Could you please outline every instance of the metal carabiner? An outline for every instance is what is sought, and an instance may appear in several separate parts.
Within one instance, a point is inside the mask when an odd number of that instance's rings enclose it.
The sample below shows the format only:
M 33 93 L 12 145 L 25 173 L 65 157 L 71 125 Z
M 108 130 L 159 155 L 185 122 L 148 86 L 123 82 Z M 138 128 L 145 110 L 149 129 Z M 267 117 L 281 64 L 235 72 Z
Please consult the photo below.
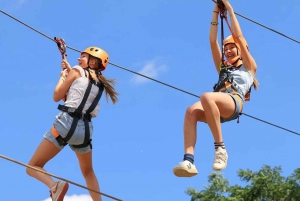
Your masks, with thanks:
M 66 52 L 66 47 L 67 49 L 66 44 L 64 40 L 65 39 L 57 38 L 59 37 L 54 37 L 54 39 L 57 44 L 58 48 L 62 55 L 62 59 L 65 59 L 66 55 L 67 57 Z

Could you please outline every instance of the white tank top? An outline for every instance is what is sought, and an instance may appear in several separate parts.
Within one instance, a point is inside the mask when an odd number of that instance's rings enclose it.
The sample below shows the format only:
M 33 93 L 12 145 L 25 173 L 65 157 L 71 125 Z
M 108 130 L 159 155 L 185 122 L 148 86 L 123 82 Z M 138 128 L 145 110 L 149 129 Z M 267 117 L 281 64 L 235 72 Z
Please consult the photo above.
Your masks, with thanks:
M 73 69 L 75 69 L 79 70 L 81 77 L 74 80 L 70 87 L 70 88 L 67 95 L 67 99 L 64 105 L 68 107 L 77 108 L 78 108 L 82 100 L 86 90 L 89 83 L 89 79 L 85 76 L 85 73 L 82 67 L 78 66 L 74 66 Z M 97 95 L 99 90 L 97 86 L 93 84 L 91 90 L 84 107 L 83 109 L 83 113 L 85 113 L 90 106 Z M 91 117 L 96 117 L 98 114 L 100 107 L 100 103 L 98 102 L 95 108 L 91 113 Z

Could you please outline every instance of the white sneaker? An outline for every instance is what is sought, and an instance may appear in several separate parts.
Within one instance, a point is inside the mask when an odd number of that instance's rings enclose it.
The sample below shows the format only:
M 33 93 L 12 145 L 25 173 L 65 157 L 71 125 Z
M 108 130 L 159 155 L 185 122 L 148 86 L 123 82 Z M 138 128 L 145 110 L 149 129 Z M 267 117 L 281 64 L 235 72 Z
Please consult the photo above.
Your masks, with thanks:
M 50 196 L 52 199 L 52 201 L 63 201 L 65 194 L 66 194 L 69 187 L 68 183 L 64 181 L 58 181 L 54 187 L 50 190 Z
M 215 151 L 215 155 L 213 167 L 214 170 L 221 170 L 225 169 L 227 165 L 228 155 L 226 151 L 227 150 L 220 147 L 217 147 L 219 148 Z
M 198 172 L 195 165 L 190 162 L 186 160 L 184 161 L 179 163 L 179 165 L 173 168 L 173 173 L 178 177 L 190 177 L 194 176 L 198 174 Z

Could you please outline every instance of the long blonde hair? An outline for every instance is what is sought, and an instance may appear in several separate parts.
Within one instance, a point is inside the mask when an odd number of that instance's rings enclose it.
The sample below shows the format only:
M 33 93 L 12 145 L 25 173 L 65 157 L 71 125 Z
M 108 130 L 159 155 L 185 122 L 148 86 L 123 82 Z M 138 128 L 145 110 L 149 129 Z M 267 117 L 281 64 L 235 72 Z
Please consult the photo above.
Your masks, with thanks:
M 99 70 L 96 70 L 97 77 L 104 85 L 105 92 L 106 96 L 106 100 L 108 103 L 108 95 L 113 103 L 114 105 L 118 101 L 118 97 L 116 97 L 120 94 L 115 90 L 114 86 L 116 83 L 115 79 L 108 79 L 103 75 L 102 74 Z M 97 69 L 100 69 L 100 65 L 102 65 L 102 64 L 101 60 L 90 55 L 91 59 L 94 59 L 96 61 L 96 65 L 95 65 Z
M 257 78 L 254 77 L 253 85 L 256 91 L 257 89 L 258 91 L 258 87 L 259 83 L 257 79 Z

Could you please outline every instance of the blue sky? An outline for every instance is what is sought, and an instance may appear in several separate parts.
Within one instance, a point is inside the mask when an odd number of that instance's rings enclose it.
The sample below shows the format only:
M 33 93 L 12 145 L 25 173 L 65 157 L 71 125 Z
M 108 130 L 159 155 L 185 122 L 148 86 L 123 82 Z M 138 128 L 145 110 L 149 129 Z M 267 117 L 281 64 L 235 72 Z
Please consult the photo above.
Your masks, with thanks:
M 170 84 L 198 95 L 211 90 L 217 78 L 211 55 L 208 38 L 213 5 L 212 1 L 189 0 L 115 1 L 67 1 L 12 0 L 8 1 L 0 0 L 1 9 L 50 36 L 64 38 L 69 46 L 82 50 L 89 46 L 99 46 L 109 53 L 111 62 Z M 93 156 L 94 168 L 100 183 L 101 191 L 127 201 L 144 201 L 189 200 L 189 196 L 184 193 L 188 186 L 203 189 L 212 170 L 214 149 L 212 136 L 207 124 L 198 124 L 198 141 L 196 146 L 195 161 L 199 174 L 192 178 L 176 178 L 171 169 L 183 159 L 183 121 L 186 108 L 198 99 L 175 90 L 109 65 L 104 75 L 117 80 L 116 90 L 121 94 L 116 105 L 106 103 L 105 98 L 101 98 L 101 108 L 98 118 L 94 120 Z M 0 110 L 2 141 L 0 153 L 22 162 L 27 163 L 46 132 L 51 126 L 58 111 L 57 105 L 52 98 L 54 87 L 59 78 L 61 57 L 55 43 L 6 16 L 1 13 L 0 18 L 1 29 L 0 39 L 2 75 L 0 81 L 0 92 L 2 96 Z M 246 103 L 244 112 L 295 131 L 300 132 L 298 117 L 300 111 L 298 90 L 299 44 L 272 32 L 246 20 L 238 17 L 244 34 L 250 46 L 250 50 L 258 65 L 257 77 L 260 83 L 259 91 L 252 91 L 251 101 Z M 239 168 L 257 170 L 263 165 L 282 166 L 284 175 L 288 175 L 299 166 L 298 153 L 298 136 L 242 115 L 239 125 L 234 121 L 222 125 L 224 138 L 229 156 L 228 166 L 223 172 L 232 184 L 241 183 L 235 174 Z M 298 40 L 298 29 L 295 19 L 299 18 L 300 3 L 295 0 L 274 0 L 271 5 L 268 1 L 231 0 L 235 11 Z M 49 195 L 47 187 L 27 175 L 23 166 L 1 159 L 0 184 L 1 191 L 0 200 L 17 200 L 48 201 Z M 46 170 L 54 174 L 81 184 L 85 185 L 74 153 L 67 146 L 58 156 L 46 165 Z M 66 201 L 89 200 L 87 191 L 71 184 Z M 68 49 L 68 60 L 72 66 L 77 64 L 78 53 Z M 226 28 L 225 36 L 230 34 Z M 104 201 L 111 199 L 103 197 Z

